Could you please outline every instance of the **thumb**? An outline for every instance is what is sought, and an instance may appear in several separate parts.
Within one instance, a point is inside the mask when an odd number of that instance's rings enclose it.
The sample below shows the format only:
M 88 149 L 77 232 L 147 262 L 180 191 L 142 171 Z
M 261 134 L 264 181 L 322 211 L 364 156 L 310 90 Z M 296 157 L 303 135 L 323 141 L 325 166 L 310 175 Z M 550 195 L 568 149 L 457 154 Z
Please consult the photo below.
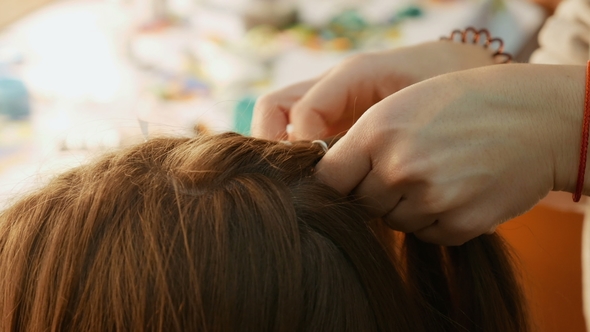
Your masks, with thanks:
M 326 154 L 318 164 L 316 168 L 316 175 L 320 181 L 334 188 L 343 194 L 349 194 L 357 185 L 361 183 L 366 176 L 372 169 L 371 157 L 364 145 L 362 138 L 351 131 L 339 140 Z

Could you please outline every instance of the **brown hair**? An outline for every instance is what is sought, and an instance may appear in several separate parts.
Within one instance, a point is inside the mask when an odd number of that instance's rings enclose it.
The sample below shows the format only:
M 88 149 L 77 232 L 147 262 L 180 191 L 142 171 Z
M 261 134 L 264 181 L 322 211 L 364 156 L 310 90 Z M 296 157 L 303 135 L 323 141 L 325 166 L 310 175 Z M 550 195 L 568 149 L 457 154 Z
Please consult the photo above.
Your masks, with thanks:
M 399 244 L 378 220 L 371 220 L 356 202 L 317 181 L 312 170 L 323 154 L 322 148 L 305 142 L 288 145 L 230 134 L 192 138 L 159 138 L 103 157 L 94 163 L 68 171 L 0 214 L 0 331 L 415 331 L 529 331 L 522 295 L 500 236 L 487 234 L 459 247 L 448 248 L 422 243 L 410 235 Z

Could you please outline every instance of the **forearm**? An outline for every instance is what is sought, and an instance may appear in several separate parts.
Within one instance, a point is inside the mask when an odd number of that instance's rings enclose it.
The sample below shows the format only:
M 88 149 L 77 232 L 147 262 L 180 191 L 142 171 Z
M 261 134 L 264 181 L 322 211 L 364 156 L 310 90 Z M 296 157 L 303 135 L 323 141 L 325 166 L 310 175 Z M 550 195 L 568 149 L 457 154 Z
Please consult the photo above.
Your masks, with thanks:
M 505 81 L 505 88 L 508 95 L 513 95 L 513 102 L 517 111 L 523 106 L 531 113 L 531 121 L 523 130 L 535 132 L 540 148 L 545 149 L 544 153 L 552 160 L 554 167 L 554 184 L 552 190 L 574 193 L 577 179 L 584 108 L 586 66 L 546 65 L 538 65 L 522 64 L 505 66 L 497 77 L 492 76 L 487 78 L 492 80 L 496 79 Z M 584 193 L 590 193 L 590 176 L 587 176 L 584 185 Z M 590 172 L 588 162 L 586 172 Z M 508 94 L 513 89 L 515 93 Z M 506 79 L 508 76 L 515 79 Z M 501 77 L 503 73 L 506 77 Z
M 528 154 L 538 154 L 538 160 L 547 161 L 552 169 L 552 174 L 543 173 L 543 177 L 553 175 L 553 186 L 549 190 L 575 192 L 584 108 L 586 66 L 514 64 L 483 68 L 470 73 L 468 80 L 463 81 L 465 91 L 472 94 L 483 94 L 485 102 L 496 110 L 494 116 L 505 120 L 505 126 L 517 131 L 514 144 L 526 145 Z M 590 161 L 589 159 L 584 187 L 584 193 L 590 194 Z M 522 116 L 518 118 L 518 123 L 514 123 L 513 116 L 515 112 Z M 523 165 L 533 170 L 541 165 Z M 545 182 L 546 178 L 538 180 Z
M 383 73 L 392 72 L 398 76 L 405 76 L 407 79 L 406 86 L 431 78 L 440 75 L 463 70 L 486 66 L 494 64 L 493 52 L 479 45 L 467 44 L 449 41 L 433 41 L 409 47 L 378 52 L 374 54 L 374 60 L 378 65 L 374 67 Z M 399 84 L 398 81 L 392 80 L 388 77 L 383 77 L 382 86 L 386 86 L 385 91 L 397 91 L 405 86 L 394 86 L 390 87 L 391 84 Z
M 539 129 L 545 132 L 553 132 L 552 138 L 554 142 L 552 151 L 555 167 L 554 191 L 566 191 L 571 193 L 575 191 L 578 173 L 578 166 L 580 159 L 580 151 L 584 110 L 586 71 L 585 66 L 542 66 L 541 75 L 545 78 L 551 78 L 541 92 L 546 94 L 546 101 L 549 106 L 555 123 L 544 122 L 548 127 Z M 590 194 L 590 175 L 585 180 L 583 193 Z M 587 163 L 586 174 L 588 174 L 590 163 Z

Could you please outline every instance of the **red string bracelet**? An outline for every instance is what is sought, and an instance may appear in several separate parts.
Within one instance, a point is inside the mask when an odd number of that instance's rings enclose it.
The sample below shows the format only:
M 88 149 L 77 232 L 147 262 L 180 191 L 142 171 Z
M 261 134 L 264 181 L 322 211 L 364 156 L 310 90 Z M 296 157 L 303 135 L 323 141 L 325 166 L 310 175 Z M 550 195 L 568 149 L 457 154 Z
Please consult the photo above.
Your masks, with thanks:
M 573 201 L 577 202 L 581 199 L 584 183 L 584 178 L 586 165 L 586 161 L 588 148 L 588 142 L 590 122 L 590 60 L 587 64 L 586 76 L 585 95 L 584 113 L 581 142 L 580 156 L 576 189 L 573 195 Z
M 482 29 L 478 30 L 472 27 L 469 27 L 464 30 L 456 30 L 452 31 L 450 37 L 441 37 L 441 40 L 459 41 L 463 43 L 469 43 L 482 46 L 487 49 L 497 44 L 497 49 L 491 56 L 499 63 L 510 63 L 513 57 L 508 53 L 504 53 L 504 43 L 502 39 L 498 38 L 492 38 L 489 31 L 486 29 Z

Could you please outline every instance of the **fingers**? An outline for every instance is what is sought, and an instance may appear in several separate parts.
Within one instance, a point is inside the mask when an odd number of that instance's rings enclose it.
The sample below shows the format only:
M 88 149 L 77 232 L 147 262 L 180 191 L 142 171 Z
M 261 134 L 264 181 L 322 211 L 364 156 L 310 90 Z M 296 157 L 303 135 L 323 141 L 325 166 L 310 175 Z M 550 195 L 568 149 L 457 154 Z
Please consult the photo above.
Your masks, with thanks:
M 413 232 L 419 239 L 425 242 L 433 243 L 442 245 L 453 246 L 461 245 L 470 240 L 485 233 L 490 234 L 495 230 L 497 224 L 490 221 L 488 216 L 482 210 L 478 213 L 471 213 L 467 214 L 463 211 L 459 212 L 452 211 L 443 215 L 434 223 L 420 230 Z
M 347 100 L 348 86 L 352 82 L 342 79 L 341 75 L 332 73 L 327 75 L 310 89 L 293 107 L 289 119 L 293 129 L 289 139 L 296 140 L 310 140 L 323 138 L 331 135 L 338 134 L 333 131 L 329 132 L 329 128 L 338 122 L 346 121 L 342 118 L 347 109 Z M 350 127 L 354 121 L 350 118 L 348 125 L 343 127 Z
M 258 98 L 254 110 L 252 121 L 251 131 L 253 136 L 266 139 L 279 140 L 288 138 L 286 129 L 289 122 L 289 113 L 294 104 L 319 80 L 314 79 L 295 84 Z
M 428 191 L 428 187 L 418 183 L 403 184 L 390 182 L 386 185 L 386 180 L 376 172 L 372 170 L 365 176 L 354 190 L 355 195 L 372 215 L 381 217 L 385 224 L 392 229 L 407 233 L 414 233 L 422 241 L 444 245 L 460 245 L 484 233 L 494 233 L 497 224 L 490 225 L 489 219 L 493 216 L 485 210 L 480 210 L 478 214 L 465 207 L 460 207 L 452 209 L 446 204 L 438 202 L 432 192 Z
M 291 130 L 288 137 L 290 141 L 305 140 L 311 141 L 312 140 L 325 138 L 329 136 L 329 123 L 325 120 L 326 112 L 319 109 L 314 109 L 298 107 L 299 103 L 297 103 L 290 114 L 290 118 Z
M 371 169 L 370 159 L 357 151 L 342 148 L 340 141 L 335 147 L 330 150 L 318 165 L 317 175 L 321 181 L 334 188 L 343 194 L 347 194 L 353 191 L 363 205 L 375 216 L 382 216 L 383 221 L 392 229 L 408 233 L 413 233 L 424 242 L 450 246 L 460 245 L 482 234 L 493 232 L 497 225 L 490 226 L 484 211 L 471 217 L 461 216 L 454 213 L 440 213 L 424 210 L 425 203 L 420 197 L 410 198 L 403 198 L 404 186 L 386 187 L 383 182 Z M 336 150 L 336 146 L 340 146 L 341 150 Z
M 374 55 L 364 54 L 351 57 L 328 72 L 318 79 L 296 84 L 264 96 L 259 99 L 255 107 L 251 130 L 254 136 L 269 139 L 284 139 L 288 136 L 289 140 L 308 140 L 319 139 L 335 135 L 348 130 L 359 117 L 371 106 L 384 97 L 384 88 L 376 75 L 377 68 Z M 287 133 L 286 126 L 291 125 L 291 132 Z
M 379 173 L 379 169 L 368 147 L 365 147 L 366 137 L 358 137 L 349 133 L 330 149 L 317 166 L 317 175 L 320 180 L 344 194 L 352 192 L 359 200 L 361 205 L 365 206 L 371 214 L 382 217 L 383 221 L 393 229 L 408 233 L 414 233 L 422 241 L 444 245 L 460 245 L 481 234 L 493 232 L 498 224 L 493 221 L 499 218 L 491 210 L 474 207 L 462 206 L 453 206 L 440 197 L 443 193 L 436 194 L 426 184 L 413 182 L 405 183 L 398 181 L 394 183 L 391 178 Z M 350 131 L 357 134 L 361 133 L 354 128 Z
M 350 128 L 363 113 L 379 99 L 375 97 L 375 88 L 371 83 L 365 81 L 368 70 L 369 57 L 365 55 L 351 58 L 332 70 L 320 80 L 295 104 L 290 113 L 289 119 L 293 129 L 289 139 L 298 140 L 313 140 L 335 135 Z
M 371 157 L 362 143 L 364 140 L 361 132 L 351 135 L 348 134 L 344 136 L 329 150 L 316 167 L 316 175 L 321 181 L 337 190 L 345 195 L 349 193 L 364 179 L 371 169 Z
M 273 100 L 271 96 L 263 96 L 257 100 L 255 105 L 251 128 L 251 134 L 255 137 L 272 140 L 281 140 L 286 139 L 287 135 L 286 129 L 288 124 L 288 105 L 287 107 L 278 102 Z
M 425 212 L 417 200 L 412 199 L 402 198 L 394 208 L 388 213 L 383 216 L 382 219 L 390 228 L 407 233 L 413 233 L 419 231 L 435 224 L 438 222 L 440 216 L 437 214 Z
M 407 233 L 412 233 L 423 229 L 436 223 L 440 216 L 440 212 L 429 208 L 424 199 L 426 197 L 425 188 L 419 184 L 413 184 L 409 187 L 401 183 L 393 184 L 390 182 L 386 186 L 387 180 L 372 170 L 354 190 L 355 195 L 369 211 L 372 215 L 381 217 L 382 219 L 390 228 Z
M 472 239 L 485 233 L 489 234 L 494 232 L 498 223 L 492 222 L 498 218 L 491 207 L 483 207 L 473 203 L 479 201 L 476 197 L 471 203 L 453 206 L 450 202 L 455 201 L 445 196 L 446 192 L 433 190 L 427 183 L 413 183 L 399 188 L 405 193 L 403 199 L 388 213 L 382 217 L 384 222 L 393 229 L 414 234 L 423 241 L 443 245 L 460 245 Z

